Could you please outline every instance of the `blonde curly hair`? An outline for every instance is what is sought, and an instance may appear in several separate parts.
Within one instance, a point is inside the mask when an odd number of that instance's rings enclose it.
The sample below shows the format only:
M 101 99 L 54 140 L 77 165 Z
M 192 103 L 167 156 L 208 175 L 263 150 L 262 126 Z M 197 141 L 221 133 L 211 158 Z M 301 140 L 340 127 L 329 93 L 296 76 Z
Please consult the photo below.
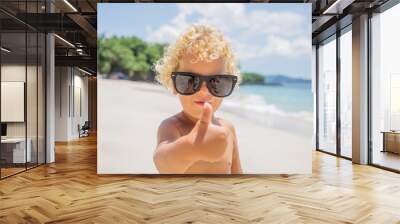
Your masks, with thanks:
M 154 69 L 156 74 L 156 81 L 157 81 L 171 91 L 173 91 L 173 86 L 171 78 L 171 73 L 179 68 L 179 62 L 184 54 L 188 54 L 193 55 L 195 59 L 190 62 L 195 63 L 198 61 L 206 61 L 208 62 L 220 58 L 225 58 L 226 68 L 229 74 L 234 75 L 238 77 L 238 85 L 241 81 L 241 76 L 239 68 L 237 66 L 236 59 L 230 45 L 224 37 L 223 33 L 214 27 L 204 24 L 195 24 L 191 26 L 184 32 L 180 35 L 175 43 L 171 44 L 165 49 L 164 54 L 154 65 Z

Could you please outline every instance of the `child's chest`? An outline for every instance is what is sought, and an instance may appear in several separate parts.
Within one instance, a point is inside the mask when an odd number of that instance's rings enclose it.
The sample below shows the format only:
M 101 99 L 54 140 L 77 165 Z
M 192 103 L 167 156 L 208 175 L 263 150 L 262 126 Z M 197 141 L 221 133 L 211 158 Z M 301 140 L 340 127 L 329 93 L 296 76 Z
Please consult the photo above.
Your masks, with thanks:
M 222 156 L 220 160 L 213 162 L 203 161 L 201 160 L 196 162 L 187 169 L 186 173 L 194 173 L 221 174 L 230 174 L 231 172 L 234 146 L 234 142 L 233 135 L 229 134 L 228 138 L 228 142 L 224 155 Z
M 219 126 L 223 127 L 228 133 L 228 140 L 227 138 L 228 143 L 226 147 L 224 155 L 217 161 L 213 162 L 205 161 L 201 160 L 197 161 L 188 168 L 185 173 L 190 173 L 195 174 L 193 173 L 202 174 L 206 173 L 209 174 L 227 174 L 231 173 L 232 162 L 234 146 L 234 135 L 226 125 L 220 122 Z M 188 126 L 178 122 L 177 127 L 181 136 L 186 135 L 191 132 L 194 126 Z

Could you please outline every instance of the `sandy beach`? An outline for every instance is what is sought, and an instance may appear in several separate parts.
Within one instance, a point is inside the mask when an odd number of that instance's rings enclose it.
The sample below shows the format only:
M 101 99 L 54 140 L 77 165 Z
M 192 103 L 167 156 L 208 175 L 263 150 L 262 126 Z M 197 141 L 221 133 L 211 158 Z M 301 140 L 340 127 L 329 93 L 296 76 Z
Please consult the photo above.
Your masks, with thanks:
M 152 84 L 131 81 L 103 79 L 98 75 L 98 174 L 158 174 L 153 162 L 153 155 L 156 145 L 157 128 L 162 120 L 182 110 L 178 98 L 168 92 L 164 87 Z M 273 117 L 269 116 L 264 118 L 268 123 L 253 119 L 251 113 L 244 114 L 241 107 L 234 108 L 229 106 L 236 97 L 225 99 L 220 109 L 214 115 L 230 120 L 234 125 L 237 133 L 241 162 L 244 173 L 249 174 L 271 174 L 282 173 L 286 174 L 311 173 L 312 128 L 312 121 L 299 119 L 295 117 Z M 279 124 L 286 122 L 281 128 Z

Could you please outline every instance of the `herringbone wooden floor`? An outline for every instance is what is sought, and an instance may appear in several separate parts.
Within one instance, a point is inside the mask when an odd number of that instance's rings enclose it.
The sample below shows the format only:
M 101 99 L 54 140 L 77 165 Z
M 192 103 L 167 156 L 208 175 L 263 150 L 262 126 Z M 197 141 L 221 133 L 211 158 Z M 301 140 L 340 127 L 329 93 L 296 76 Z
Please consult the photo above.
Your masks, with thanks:
M 1 181 L 0 182 L 0 223 L 173 223 L 374 223 L 400 223 L 400 175 L 368 166 L 354 165 L 349 161 L 318 152 L 313 152 L 313 175 L 265 175 L 226 177 L 200 176 L 179 177 L 175 176 L 134 176 L 130 175 L 100 176 L 96 175 L 96 137 L 90 137 L 66 144 L 56 144 L 56 163 L 39 167 Z

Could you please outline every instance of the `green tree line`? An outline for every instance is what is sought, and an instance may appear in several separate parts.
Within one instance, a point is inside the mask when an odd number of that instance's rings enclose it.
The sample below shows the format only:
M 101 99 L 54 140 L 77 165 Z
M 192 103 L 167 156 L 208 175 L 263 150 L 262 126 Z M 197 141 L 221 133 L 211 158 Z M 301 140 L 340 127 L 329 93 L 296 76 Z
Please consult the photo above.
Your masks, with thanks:
M 98 39 L 98 66 L 99 72 L 107 78 L 114 73 L 120 72 L 127 75 L 127 78 L 131 80 L 154 81 L 155 73 L 152 68 L 154 64 L 163 54 L 163 52 L 167 44 L 163 43 L 149 43 L 135 36 L 127 37 L 117 37 L 119 36 L 105 37 L 104 35 L 100 35 Z M 260 74 L 252 72 L 253 73 L 242 72 L 242 84 L 264 84 L 264 77 Z
M 264 76 L 260 74 L 253 72 L 243 72 L 242 75 L 242 84 L 264 84 Z
M 148 43 L 136 37 L 120 37 L 114 36 L 107 38 L 102 35 L 98 38 L 98 54 L 99 72 L 107 77 L 116 72 L 121 72 L 127 75 L 130 80 L 139 80 L 154 81 L 155 74 L 152 68 L 153 64 L 162 56 L 164 48 L 167 44 L 152 43 Z

